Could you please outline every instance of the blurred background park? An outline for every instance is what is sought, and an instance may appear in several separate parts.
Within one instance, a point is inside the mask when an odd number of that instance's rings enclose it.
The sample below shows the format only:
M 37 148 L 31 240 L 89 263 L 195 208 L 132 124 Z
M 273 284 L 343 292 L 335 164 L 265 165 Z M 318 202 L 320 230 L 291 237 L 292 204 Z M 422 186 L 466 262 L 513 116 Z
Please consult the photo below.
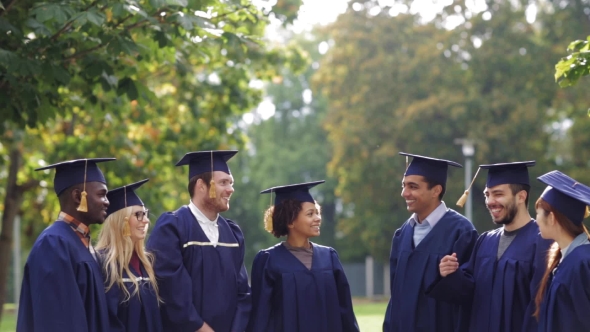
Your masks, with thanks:
M 38 167 L 65 160 L 89 157 L 117 157 L 117 162 L 101 164 L 111 189 L 149 177 L 140 194 L 151 213 L 152 225 L 160 214 L 188 203 L 187 169 L 173 166 L 187 151 L 237 149 L 241 152 L 228 163 L 236 182 L 230 210 L 223 215 L 238 222 L 246 236 L 246 265 L 248 269 L 256 252 L 280 241 L 263 230 L 262 215 L 270 201 L 258 192 L 272 186 L 323 179 L 327 183 L 313 189 L 323 211 L 322 232 L 316 242 L 336 248 L 345 266 L 355 301 L 355 310 L 363 331 L 380 331 L 388 293 L 388 258 L 392 234 L 410 216 L 400 195 L 405 159 L 397 155 L 402 151 L 458 161 L 466 168 L 450 170 L 445 202 L 453 208 L 478 164 L 514 161 L 536 160 L 532 178 L 556 168 L 590 185 L 590 96 L 587 76 L 590 60 L 587 38 L 590 33 L 590 0 L 581 0 L 187 0 L 0 0 L 0 277 L 0 331 L 15 331 L 15 309 L 25 260 L 38 234 L 57 217 L 59 206 L 52 187 L 53 172 L 33 172 Z M 471 201 L 462 212 L 469 216 L 480 233 L 494 227 L 483 203 L 484 176 L 478 177 L 471 191 Z M 532 203 L 544 186 L 532 180 Z

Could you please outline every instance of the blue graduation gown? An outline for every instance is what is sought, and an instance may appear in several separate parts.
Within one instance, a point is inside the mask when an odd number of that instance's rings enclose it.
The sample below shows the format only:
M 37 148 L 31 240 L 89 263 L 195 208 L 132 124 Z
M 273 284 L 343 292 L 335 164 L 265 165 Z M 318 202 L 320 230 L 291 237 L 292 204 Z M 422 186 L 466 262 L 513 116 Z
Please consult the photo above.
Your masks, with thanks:
M 460 306 L 455 304 L 439 301 L 429 297 L 425 293 L 426 288 L 436 280 L 439 275 L 439 263 L 442 257 L 456 252 L 460 261 L 468 261 L 477 237 L 477 233 L 470 221 L 463 216 L 453 210 L 449 209 L 420 243 L 414 249 L 413 240 L 414 229 L 407 220 L 395 233 L 393 237 L 390 258 L 391 296 L 387 309 L 382 331 L 389 332 L 440 331 L 450 332 L 462 330 Z
M 291 332 L 304 331 L 308 332 L 359 331 L 353 310 L 349 285 L 336 252 L 333 248 L 313 244 L 313 254 L 311 270 L 306 268 L 284 245 L 278 244 L 273 247 L 259 252 L 255 257 L 252 268 L 252 285 L 253 309 L 247 332 Z
M 590 331 L 590 245 L 586 244 L 576 248 L 570 253 L 566 257 L 557 267 L 548 286 L 541 306 L 539 320 L 539 332 L 574 331 Z
M 140 267 L 143 277 L 134 277 L 139 279 L 139 298 L 136 294 L 131 296 L 126 302 L 122 302 L 125 295 L 116 283 L 111 288 L 107 293 L 107 301 L 111 312 L 115 312 L 118 322 L 119 327 L 111 329 L 111 332 L 121 331 L 124 332 L 163 332 L 163 327 L 156 295 L 149 281 L 148 275 L 140 261 Z M 136 288 L 135 287 L 129 276 L 124 272 L 124 284 L 131 295 Z M 140 274 L 130 265 L 131 271 L 137 276 Z
M 205 322 L 217 332 L 245 331 L 251 308 L 251 297 L 247 274 L 244 264 L 244 240 L 242 232 L 236 224 L 219 216 L 218 220 L 219 238 L 217 247 L 212 246 L 195 217 L 187 206 L 183 206 L 177 210 L 162 214 L 157 222 L 147 243 L 147 249 L 155 255 L 154 267 L 160 293 L 164 303 L 161 308 L 164 331 L 193 332 L 199 329 Z
M 69 225 L 62 221 L 56 221 L 42 232 L 36 241 L 29 255 L 25 266 L 21 292 L 16 332 L 62 331 L 91 332 L 110 332 L 108 310 L 103 279 L 100 267 L 92 255 Z
M 502 232 L 501 228 L 483 233 L 478 239 L 470 260 L 465 262 L 460 269 L 444 278 L 440 277 L 427 294 L 437 299 L 465 305 L 471 308 L 469 331 L 495 332 L 506 331 L 537 331 L 537 324 L 533 314 L 535 309 L 534 298 L 546 267 L 545 260 L 551 241 L 542 239 L 537 223 L 533 220 L 522 228 L 501 257 L 497 259 L 498 246 Z

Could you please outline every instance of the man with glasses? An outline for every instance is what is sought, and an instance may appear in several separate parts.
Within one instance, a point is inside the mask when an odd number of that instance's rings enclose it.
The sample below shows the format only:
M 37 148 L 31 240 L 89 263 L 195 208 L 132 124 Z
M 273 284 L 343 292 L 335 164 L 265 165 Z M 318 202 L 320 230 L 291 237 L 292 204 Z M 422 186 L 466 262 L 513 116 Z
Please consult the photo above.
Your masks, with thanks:
M 157 221 L 154 229 L 148 241 L 147 247 L 155 256 L 155 271 L 158 281 L 159 291 L 164 303 L 161 308 L 164 330 L 181 332 L 244 331 L 246 327 L 251 308 L 251 297 L 247 274 L 244 264 L 244 255 L 245 251 L 243 234 L 237 224 L 220 216 L 219 212 L 228 211 L 230 198 L 234 192 L 232 175 L 226 162 L 238 151 L 201 151 L 188 153 L 175 165 L 189 165 L 189 180 L 188 189 L 191 199 L 189 203 L 172 212 L 164 213 Z

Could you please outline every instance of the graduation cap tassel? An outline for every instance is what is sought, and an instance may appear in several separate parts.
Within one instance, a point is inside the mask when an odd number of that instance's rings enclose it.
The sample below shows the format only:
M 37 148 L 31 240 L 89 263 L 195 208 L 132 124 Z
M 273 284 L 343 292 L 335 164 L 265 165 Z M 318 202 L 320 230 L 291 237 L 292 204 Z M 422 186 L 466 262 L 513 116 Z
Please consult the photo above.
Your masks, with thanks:
M 590 216 L 590 206 L 586 206 L 585 215 L 584 213 L 584 218 L 586 218 Z
M 456 205 L 463 208 L 466 202 L 471 188 L 480 170 L 480 168 L 479 167 L 469 187 L 468 188 L 460 198 L 457 202 Z
M 272 234 L 273 230 L 273 222 L 272 213 L 268 213 L 265 217 L 264 222 L 264 229 L 268 232 Z M 271 190 L 270 197 L 270 204 L 271 208 L 273 206 L 272 201 L 272 192 Z
M 129 221 L 129 217 L 125 217 L 123 226 L 122 235 L 125 237 L 130 237 L 131 235 Z M 125 209 L 127 206 L 127 202 L 126 189 L 126 185 L 124 188 L 125 205 Z
M 212 177 L 212 179 L 210 181 L 209 197 L 212 198 L 216 198 L 215 182 Z M 211 151 L 211 175 L 213 178 L 213 151 Z
M 88 161 L 86 158 L 85 168 L 84 179 L 83 190 L 81 194 L 81 200 L 79 205 L 77 209 L 77 211 L 82 212 L 88 212 L 87 199 L 87 193 L 85 189 L 87 172 L 87 167 Z

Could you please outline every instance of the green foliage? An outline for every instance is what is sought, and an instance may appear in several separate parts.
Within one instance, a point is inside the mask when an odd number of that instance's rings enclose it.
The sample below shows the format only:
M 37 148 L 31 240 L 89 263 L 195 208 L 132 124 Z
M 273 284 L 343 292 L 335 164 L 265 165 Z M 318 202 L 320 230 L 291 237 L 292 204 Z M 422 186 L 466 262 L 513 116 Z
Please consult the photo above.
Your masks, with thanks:
M 452 13 L 463 17 L 467 22 L 450 31 L 441 27 L 448 15 L 446 11 L 432 22 L 422 24 L 415 15 L 389 16 L 387 8 L 377 15 L 368 13 L 377 1 L 366 1 L 360 11 L 350 9 L 325 31 L 332 46 L 323 60 L 315 77 L 315 86 L 330 100 L 325 125 L 334 152 L 328 168 L 338 181 L 337 194 L 342 198 L 346 212 L 340 221 L 342 230 L 358 250 L 365 250 L 381 260 L 387 260 L 392 234 L 409 216 L 400 194 L 400 184 L 405 168 L 405 159 L 397 155 L 399 151 L 428 155 L 463 162 L 460 148 L 453 143 L 456 138 L 470 138 L 476 141 L 475 164 L 528 160 L 537 160 L 537 166 L 531 170 L 531 179 L 547 171 L 557 168 L 574 173 L 577 168 L 573 161 L 588 163 L 580 151 L 588 135 L 577 129 L 577 123 L 568 131 L 572 115 L 586 97 L 577 89 L 566 94 L 559 90 L 549 77 L 557 51 L 551 47 L 564 37 L 574 34 L 576 10 L 571 8 L 538 15 L 536 24 L 532 25 L 525 20 L 524 8 L 507 3 L 495 3 L 490 8 L 491 18 L 449 7 Z M 484 175 L 480 175 L 471 191 L 474 204 L 474 224 L 480 233 L 494 227 L 483 203 Z M 463 170 L 450 170 L 445 200 L 448 207 L 455 208 L 455 203 L 464 191 Z M 531 203 L 537 198 L 543 186 L 532 181 Z M 572 23 L 557 29 L 556 18 Z
M 555 66 L 555 79 L 561 87 L 565 87 L 575 85 L 581 77 L 586 76 L 590 74 L 590 36 L 588 36 L 587 40 L 577 40 L 569 44 L 567 50 L 570 55 L 561 59 Z

